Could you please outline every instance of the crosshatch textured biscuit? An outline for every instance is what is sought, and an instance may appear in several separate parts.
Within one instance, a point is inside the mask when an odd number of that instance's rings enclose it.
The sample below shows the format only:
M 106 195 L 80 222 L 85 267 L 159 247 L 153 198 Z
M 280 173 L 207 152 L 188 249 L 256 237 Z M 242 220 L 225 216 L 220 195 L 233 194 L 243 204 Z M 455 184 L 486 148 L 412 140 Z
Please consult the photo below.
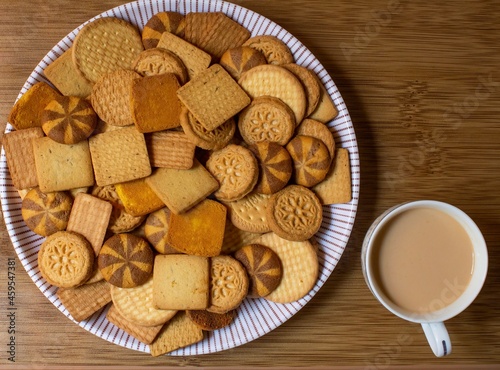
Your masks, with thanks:
M 298 65 L 294 63 L 291 63 L 283 65 L 284 68 L 292 72 L 299 80 L 303 85 L 307 100 L 307 107 L 305 115 L 306 117 L 310 115 L 316 108 L 320 99 L 321 93 L 321 89 L 319 80 L 314 73 L 310 70 L 302 66 Z
M 73 288 L 60 288 L 57 292 L 57 296 L 61 302 L 75 320 L 78 322 L 85 320 L 111 302 L 110 286 L 105 280 L 90 284 L 86 284 Z
M 5 134 L 2 139 L 2 143 L 4 148 L 10 174 L 14 187 L 19 190 L 34 187 L 38 185 L 38 180 L 36 174 L 36 168 L 32 143 L 32 139 L 36 138 L 40 138 L 44 136 L 42 129 L 39 127 L 32 128 L 14 131 Z
M 152 213 L 147 217 L 145 225 L 145 236 L 150 243 L 156 250 L 158 252 L 162 254 L 169 254 L 180 253 L 178 251 L 168 244 L 167 238 L 169 229 L 169 225 L 170 211 L 166 206 Z
M 142 133 L 166 130 L 180 126 L 180 120 L 181 104 L 177 96 L 177 92 L 180 86 L 178 79 L 173 73 L 166 73 L 165 74 L 150 76 L 139 79 L 134 79 L 131 84 L 130 110 L 137 130 Z
M 229 49 L 221 56 L 220 63 L 236 81 L 240 78 L 242 74 L 250 69 L 259 65 L 267 64 L 267 60 L 261 52 L 255 49 L 245 46 L 238 47 Z
M 49 283 L 58 287 L 69 288 L 83 284 L 92 275 L 94 264 L 94 252 L 92 247 L 88 241 L 81 235 L 73 232 L 65 231 L 59 231 L 47 237 L 42 244 L 38 253 L 38 266 L 42 275 Z
M 38 183 L 42 192 L 46 192 L 60 191 L 91 186 L 94 184 L 94 176 L 88 141 L 85 140 L 76 144 L 67 145 L 58 143 L 47 137 L 40 137 L 32 140 Z
M 73 61 L 79 73 L 89 81 L 95 83 L 103 75 L 117 70 L 130 68 L 131 64 L 143 49 L 141 36 L 136 28 L 131 24 L 123 20 L 112 17 L 103 17 L 86 24 L 79 32 L 76 37 L 72 47 L 72 55 Z
M 120 199 L 127 213 L 131 214 L 133 216 L 144 216 L 161 208 L 164 207 L 164 203 L 158 197 L 146 182 L 144 178 L 114 185 L 115 186 L 116 192 Z
M 167 73 L 171 73 L 175 75 L 182 86 L 187 80 L 187 72 L 185 67 L 181 60 L 173 53 L 167 50 L 159 48 L 146 49 L 138 55 L 132 66 L 133 69 L 142 76 L 152 76 Z
M 293 55 L 288 47 L 285 43 L 274 36 L 268 35 L 261 35 L 253 37 L 246 41 L 243 45 L 256 49 L 263 53 L 266 59 L 269 64 L 278 65 L 293 63 L 294 61 Z
M 255 242 L 271 249 L 277 254 L 281 261 L 283 274 L 279 285 L 268 295 L 263 298 L 278 303 L 290 303 L 298 300 L 308 294 L 315 284 L 317 280 L 319 267 L 317 254 L 315 249 L 309 241 L 292 242 L 281 238 L 274 233 L 267 233 L 258 238 Z
M 75 96 L 85 98 L 91 94 L 92 90 L 92 84 L 80 75 L 73 62 L 72 57 L 72 49 L 70 48 L 44 69 L 44 75 L 64 96 Z
M 352 200 L 352 188 L 350 167 L 349 154 L 348 149 L 340 148 L 336 150 L 335 157 L 329 172 L 324 180 L 313 188 L 312 189 L 323 204 L 334 204 L 347 203 Z
M 191 12 L 186 15 L 185 39 L 191 43 L 205 51 L 218 60 L 226 50 L 240 46 L 250 37 L 250 33 L 247 29 L 231 19 L 221 12 L 214 12 L 210 13 L 202 12 Z
M 294 74 L 282 67 L 274 65 L 262 65 L 253 68 L 243 74 L 238 82 L 248 95 L 253 99 L 260 96 L 271 96 L 280 99 L 291 108 L 294 113 L 296 125 L 301 122 L 306 112 L 307 101 L 305 93 L 301 83 Z
M 212 58 L 209 54 L 198 48 L 181 38 L 169 32 L 164 32 L 160 39 L 157 47 L 165 49 L 176 55 L 183 63 L 186 68 L 189 80 L 191 79 L 201 72 L 205 70 L 209 67 Z
M 167 11 L 165 12 L 159 12 L 153 15 L 146 23 L 142 32 L 142 41 L 145 49 L 148 49 L 157 47 L 159 40 L 164 32 L 172 33 L 180 37 L 184 37 L 185 19 L 183 15 L 179 13 L 171 11 Z
M 233 225 L 242 230 L 255 233 L 260 233 L 269 232 L 270 230 L 267 219 L 267 206 L 270 196 L 271 195 L 260 194 L 256 192 L 253 192 L 239 200 L 232 202 L 226 202 L 225 204 L 229 211 L 230 219 Z
M 66 192 L 61 191 L 57 192 L 43 193 L 37 186 L 28 192 L 22 201 L 22 206 L 21 210 L 23 219 L 29 228 L 38 235 L 47 236 L 66 229 L 73 204 L 73 198 Z
M 84 236 L 91 244 L 94 250 L 96 256 L 97 256 L 102 246 L 112 211 L 112 205 L 108 202 L 86 193 L 78 193 L 75 198 L 68 221 L 67 230 L 70 231 L 76 232 Z
M 133 180 L 145 177 L 151 175 L 151 167 L 144 135 L 138 132 L 135 127 L 128 127 L 120 130 L 108 132 L 93 136 L 89 139 L 90 149 L 95 175 L 96 182 L 98 186 L 105 186 Z
M 178 169 L 188 169 L 192 167 L 194 162 L 195 145 L 184 132 L 170 131 L 165 131 L 161 132 L 156 132 L 146 137 L 146 138 L 151 165 L 154 167 L 164 167 Z
M 133 80 L 140 79 L 140 75 L 133 71 L 120 69 L 103 75 L 94 85 L 90 99 L 93 107 L 98 116 L 107 123 L 116 126 L 127 126 L 134 123 L 130 108 L 131 90 L 131 85 Z
M 17 130 L 20 130 L 35 127 L 42 127 L 41 116 L 44 109 L 49 102 L 59 96 L 60 94 L 45 82 L 37 82 L 22 95 L 16 102 L 10 112 L 8 119 L 9 123 Z
M 238 113 L 250 103 L 250 99 L 247 95 L 225 70 L 222 66 L 215 64 L 205 71 L 202 72 L 189 82 L 180 88 L 177 93 L 179 98 L 204 128 L 210 131 L 216 128 Z

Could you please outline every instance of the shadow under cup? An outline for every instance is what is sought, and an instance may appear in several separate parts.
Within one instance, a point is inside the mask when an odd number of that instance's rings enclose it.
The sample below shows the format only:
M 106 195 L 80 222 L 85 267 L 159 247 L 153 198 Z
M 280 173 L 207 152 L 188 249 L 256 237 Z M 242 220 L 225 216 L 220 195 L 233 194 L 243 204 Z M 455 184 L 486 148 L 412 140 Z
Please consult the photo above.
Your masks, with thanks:
M 362 267 L 365 280 L 372 293 L 384 307 L 394 314 L 408 321 L 422 324 L 425 333 L 436 356 L 448 355 L 451 351 L 451 345 L 448 334 L 442 322 L 456 316 L 470 305 L 479 293 L 485 281 L 488 265 L 488 256 L 486 244 L 480 230 L 471 218 L 461 210 L 447 203 L 429 200 L 423 200 L 399 204 L 389 209 L 376 219 L 365 236 L 362 249 Z M 423 310 L 404 308 L 392 301 L 382 283 L 380 268 L 378 264 L 380 249 L 380 238 L 384 238 L 387 226 L 402 214 L 415 209 L 428 209 L 442 212 L 452 217 L 461 227 L 469 237 L 471 242 L 473 255 L 471 260 L 472 270 L 468 284 L 460 284 L 452 278 L 444 284 L 444 287 L 431 303 L 426 305 L 429 309 Z

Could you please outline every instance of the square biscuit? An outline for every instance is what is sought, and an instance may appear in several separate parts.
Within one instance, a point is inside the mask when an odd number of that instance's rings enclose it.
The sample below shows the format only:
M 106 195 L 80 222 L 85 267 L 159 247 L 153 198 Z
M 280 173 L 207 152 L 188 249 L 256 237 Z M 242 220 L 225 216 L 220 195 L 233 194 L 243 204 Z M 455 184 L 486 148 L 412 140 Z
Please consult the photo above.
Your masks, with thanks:
M 318 197 L 321 203 L 325 205 L 347 203 L 351 201 L 352 197 L 351 175 L 350 168 L 349 153 L 347 149 L 341 148 L 335 150 L 335 155 L 329 171 L 324 180 L 312 188 L 312 189 Z
M 156 194 L 167 206 L 173 212 L 179 214 L 191 208 L 203 200 L 220 187 L 217 181 L 196 159 L 192 168 L 185 170 L 162 168 L 156 169 L 154 173 L 145 180 Z
M 209 304 L 210 280 L 209 259 L 206 257 L 181 254 L 172 254 L 168 255 L 157 255 L 155 258 L 153 272 L 153 304 L 157 309 L 172 310 L 191 310 L 206 309 Z
M 178 97 L 187 108 L 206 130 L 211 131 L 219 126 L 234 116 L 251 103 L 250 97 L 246 93 L 221 65 L 215 64 L 208 69 L 200 73 L 194 78 L 179 89 L 177 92 Z
M 212 60 L 211 56 L 207 53 L 181 38 L 169 32 L 164 32 L 161 37 L 156 48 L 163 48 L 173 53 L 182 61 L 186 68 L 189 79 L 191 79 L 201 72 L 208 68 Z
M 73 288 L 59 288 L 57 292 L 57 296 L 64 306 L 69 312 L 74 319 L 78 322 L 82 321 L 88 318 L 93 314 L 111 302 L 110 284 L 106 281 L 103 280 L 99 282 L 90 284 L 86 284 Z
M 8 133 L 3 136 L 3 144 L 9 170 L 14 187 L 19 190 L 37 186 L 38 184 L 33 148 L 31 139 L 44 137 L 44 133 L 40 127 L 35 127 L 27 129 L 15 131 Z
M 47 137 L 40 137 L 32 140 L 37 175 L 39 186 L 42 192 L 50 192 L 68 190 L 78 188 L 86 187 L 94 185 L 94 176 L 89 148 L 89 144 L 87 140 L 72 145 L 60 144 Z
M 184 132 L 176 131 L 164 131 L 162 132 L 157 132 L 147 136 L 146 138 L 151 165 L 154 167 L 163 167 L 177 169 L 188 169 L 192 167 L 194 162 L 194 156 L 196 147 L 194 143 L 190 141 Z
M 126 212 L 134 216 L 142 216 L 164 207 L 165 205 L 162 201 L 145 181 L 143 177 L 142 179 L 133 180 L 128 182 L 117 184 L 115 185 L 115 189 L 124 207 Z
M 144 134 L 138 132 L 134 126 L 130 126 L 119 130 L 106 132 L 93 136 L 89 139 L 90 149 L 96 182 L 98 186 L 105 186 L 133 180 L 151 175 L 151 168 Z

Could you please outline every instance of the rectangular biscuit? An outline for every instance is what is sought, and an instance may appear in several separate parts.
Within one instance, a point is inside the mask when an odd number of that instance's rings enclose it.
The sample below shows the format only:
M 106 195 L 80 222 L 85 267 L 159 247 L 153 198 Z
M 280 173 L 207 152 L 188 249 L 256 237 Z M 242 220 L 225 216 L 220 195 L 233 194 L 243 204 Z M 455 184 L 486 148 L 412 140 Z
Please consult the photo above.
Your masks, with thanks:
M 189 79 L 191 79 L 202 71 L 208 68 L 211 62 L 211 56 L 207 53 L 188 42 L 170 32 L 164 32 L 159 40 L 157 47 L 165 49 L 175 54 L 182 61 L 186 68 Z
M 106 305 L 111 302 L 111 295 L 109 283 L 103 280 L 95 283 L 82 285 L 75 288 L 59 288 L 57 292 L 57 296 L 74 319 L 79 322 L 86 319 Z
M 337 204 L 350 202 L 352 198 L 350 164 L 349 157 L 349 153 L 347 149 L 340 148 L 335 150 L 335 156 L 329 172 L 324 180 L 312 188 L 318 197 L 322 204 Z
M 246 93 L 221 65 L 215 64 L 208 69 L 200 73 L 194 78 L 183 86 L 177 91 L 177 95 L 182 102 L 206 130 L 211 131 L 219 126 L 238 113 L 248 105 L 250 104 L 250 98 Z
M 153 133 L 146 138 L 151 165 L 154 167 L 163 167 L 177 169 L 188 169 L 193 166 L 194 156 L 196 147 L 183 132 L 173 131 L 163 131 L 159 132 Z
M 154 340 L 162 328 L 164 324 L 155 326 L 145 326 L 133 323 L 128 320 L 119 314 L 117 309 L 112 304 L 108 311 L 106 316 L 107 320 L 116 326 L 129 334 L 140 341 L 146 344 L 151 344 Z
M 68 221 L 67 230 L 70 231 L 76 232 L 84 236 L 91 244 L 97 257 L 102 246 L 112 211 L 112 204 L 106 201 L 85 193 L 78 193 L 75 198 Z
M 115 189 L 126 211 L 134 216 L 142 216 L 157 210 L 165 206 L 165 205 L 162 201 L 145 181 L 145 179 L 143 178 L 114 185 Z
M 149 347 L 152 356 L 159 356 L 171 352 L 175 350 L 198 342 L 203 340 L 203 331 L 187 316 L 185 312 L 179 312 L 167 323 L 166 323 L 160 332 L 157 337 Z
M 35 127 L 27 129 L 15 131 L 8 133 L 3 136 L 3 144 L 6 156 L 8 166 L 14 187 L 19 190 L 37 186 L 38 185 L 38 181 L 36 173 L 36 168 L 32 143 L 32 139 L 44 137 L 44 133 L 40 127 Z

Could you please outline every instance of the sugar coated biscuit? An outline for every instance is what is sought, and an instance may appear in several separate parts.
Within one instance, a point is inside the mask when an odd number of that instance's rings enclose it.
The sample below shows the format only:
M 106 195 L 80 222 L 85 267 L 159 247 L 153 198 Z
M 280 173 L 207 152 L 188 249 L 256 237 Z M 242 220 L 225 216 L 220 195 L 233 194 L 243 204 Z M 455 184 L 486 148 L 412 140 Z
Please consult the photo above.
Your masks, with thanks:
M 210 293 L 211 303 L 207 310 L 211 312 L 220 313 L 225 313 L 238 307 L 246 296 L 248 291 L 249 281 L 246 271 L 242 264 L 231 256 L 218 256 L 211 259 L 211 284 Z
M 278 303 L 290 303 L 299 300 L 309 293 L 314 286 L 317 280 L 319 267 L 317 254 L 315 249 L 309 241 L 289 241 L 284 239 L 273 233 L 269 233 L 263 235 L 254 242 L 269 247 L 277 254 L 281 261 L 283 274 L 279 285 L 268 295 L 263 298 Z
M 269 64 L 280 65 L 291 63 L 295 62 L 294 61 L 293 55 L 288 47 L 285 43 L 274 36 L 268 35 L 262 35 L 253 37 L 246 41 L 243 45 L 253 48 L 263 53 L 266 59 Z
M 79 32 L 74 41 L 72 48 L 72 56 L 74 64 L 81 75 L 89 81 L 93 83 L 97 82 L 103 75 L 117 70 L 130 68 L 131 64 L 143 49 L 140 33 L 133 25 L 123 20 L 112 17 L 103 17 L 86 24 Z
M 288 151 L 280 145 L 274 142 L 264 141 L 249 146 L 259 165 L 259 178 L 255 190 L 257 193 L 268 194 L 273 194 L 285 187 L 292 176 L 292 160 Z
M 50 284 L 64 288 L 71 288 L 83 284 L 91 275 L 93 271 L 94 261 L 94 252 L 92 247 L 88 241 L 81 235 L 73 232 L 65 231 L 59 231 L 47 237 L 42 244 L 38 253 L 38 266 L 42 275 Z
M 58 298 L 71 315 L 75 321 L 80 322 L 88 318 L 92 315 L 111 302 L 110 285 L 105 281 L 101 281 L 95 283 L 82 285 L 72 288 L 62 288 L 58 289 L 57 294 Z
M 156 48 L 163 33 L 168 32 L 176 35 L 180 37 L 184 37 L 185 22 L 185 18 L 181 13 L 170 11 L 160 12 L 153 15 L 146 23 L 142 32 L 142 41 L 145 49 Z
M 13 131 L 5 134 L 2 139 L 2 143 L 4 148 L 10 175 L 11 176 L 14 187 L 19 190 L 30 188 L 38 185 L 38 180 L 36 174 L 36 168 L 32 143 L 32 139 L 36 138 L 40 138 L 44 136 L 42 129 L 39 127 L 35 127 L 26 129 Z
M 51 101 L 45 108 L 42 115 L 42 128 L 46 135 L 55 141 L 64 144 L 74 144 L 86 139 L 91 135 L 95 128 L 97 123 L 97 116 L 89 102 L 82 98 L 71 96 L 60 96 Z
M 73 203 L 73 198 L 66 192 L 61 191 L 57 192 L 43 193 L 37 186 L 28 192 L 22 201 L 22 206 L 21 210 L 23 219 L 29 228 L 38 235 L 47 236 L 66 229 Z
M 352 187 L 349 154 L 348 150 L 343 148 L 337 148 L 334 160 L 326 177 L 322 182 L 312 188 L 315 193 L 323 204 L 334 204 L 347 203 L 352 200 Z
M 316 195 L 308 188 L 298 185 L 290 185 L 272 196 L 268 204 L 268 221 L 272 231 L 282 238 L 294 241 L 302 241 L 311 238 L 320 228 L 322 221 L 322 206 Z
M 270 196 L 271 195 L 262 194 L 255 192 L 253 192 L 239 200 L 225 203 L 229 211 L 230 220 L 233 225 L 239 229 L 253 233 L 263 233 L 271 231 L 267 220 L 267 206 Z
M 190 320 L 194 323 L 201 329 L 207 331 L 211 331 L 220 329 L 225 327 L 231 324 L 234 319 L 236 315 L 236 311 L 232 310 L 221 314 L 207 311 L 208 310 L 187 310 L 186 313 Z
M 309 136 L 297 135 L 288 143 L 286 147 L 293 161 L 294 171 L 293 179 L 296 184 L 308 187 L 311 187 L 323 181 L 329 171 L 331 159 L 328 149 L 324 143 L 319 139 Z
M 264 141 L 270 141 L 275 142 L 281 145 L 286 145 L 294 133 L 296 125 L 294 112 L 284 103 L 280 99 L 269 96 L 260 96 L 253 99 L 251 104 L 239 114 L 238 125 L 240 134 L 246 143 L 250 145 L 256 143 Z
M 250 279 L 249 291 L 248 296 L 254 298 L 268 296 L 280 284 L 283 272 L 280 258 L 273 250 L 260 244 L 249 244 L 244 246 L 234 253 L 234 257 L 245 267 Z
M 143 284 L 148 280 L 152 273 L 153 265 L 153 253 L 148 243 L 143 239 L 134 235 L 123 233 L 114 235 L 105 241 L 98 255 L 98 262 L 99 268 L 104 278 L 112 285 L 124 288 L 131 288 Z
M 235 80 L 238 80 L 242 74 L 250 69 L 259 65 L 267 64 L 267 60 L 261 52 L 247 46 L 241 46 L 234 48 L 228 49 L 221 57 L 219 62 Z

